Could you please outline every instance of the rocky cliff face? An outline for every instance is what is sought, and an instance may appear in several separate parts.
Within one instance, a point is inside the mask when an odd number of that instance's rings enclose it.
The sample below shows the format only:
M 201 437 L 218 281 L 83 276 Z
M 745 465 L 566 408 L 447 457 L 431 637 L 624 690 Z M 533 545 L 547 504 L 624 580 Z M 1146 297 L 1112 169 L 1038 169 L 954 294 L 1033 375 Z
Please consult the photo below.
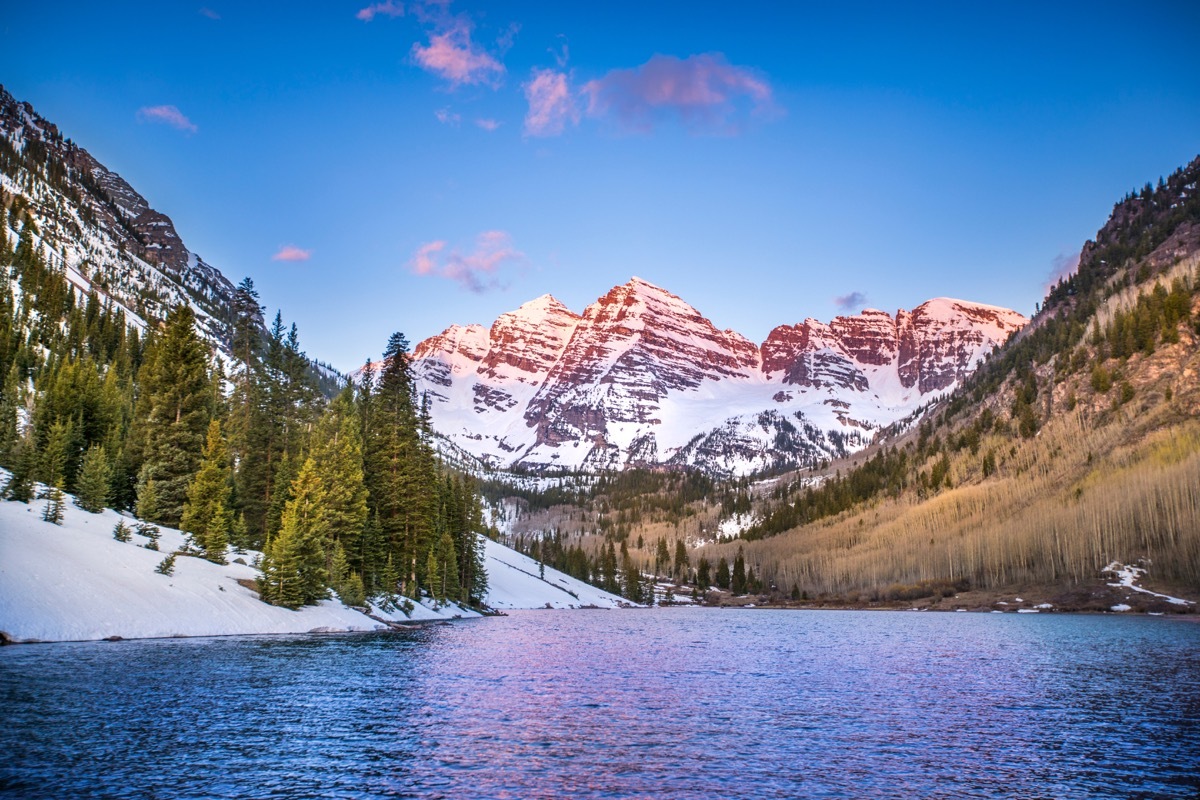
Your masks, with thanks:
M 519 466 L 537 470 L 619 468 L 630 466 L 695 466 L 721 475 L 811 463 L 851 452 L 867 444 L 874 430 L 902 418 L 936 394 L 952 389 L 996 346 L 1027 321 L 1014 311 L 941 297 L 894 316 L 870 309 L 857 316 L 779 326 L 758 346 L 734 331 L 721 331 L 684 300 L 639 278 L 609 291 L 577 316 L 548 294 L 500 317 L 487 332 L 480 325 L 454 326 L 416 346 L 413 366 L 421 387 L 431 398 L 434 427 L 460 448 L 495 466 Z
M 94 292 L 124 308 L 134 323 L 163 318 L 171 306 L 188 300 L 195 307 L 202 332 L 219 347 L 228 349 L 227 318 L 234 287 L 220 272 L 187 249 L 169 217 L 157 211 L 119 175 L 103 166 L 89 152 L 63 137 L 56 126 L 38 115 L 28 103 L 18 102 L 0 86 L 0 189 L 23 204 L 36 225 L 28 229 L 51 261 L 63 269 L 69 281 L 82 293 Z

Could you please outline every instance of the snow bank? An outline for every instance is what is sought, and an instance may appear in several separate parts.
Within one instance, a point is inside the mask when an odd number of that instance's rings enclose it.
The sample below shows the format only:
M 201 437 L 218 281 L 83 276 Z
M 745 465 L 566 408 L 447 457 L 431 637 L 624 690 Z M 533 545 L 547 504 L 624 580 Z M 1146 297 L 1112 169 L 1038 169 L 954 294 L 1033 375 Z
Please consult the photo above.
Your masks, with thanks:
M 540 577 L 541 569 L 537 561 L 491 540 L 485 540 L 485 548 L 489 587 L 487 595 L 487 605 L 497 609 L 560 608 L 575 608 L 588 607 L 615 608 L 634 605 L 627 601 L 569 576 L 547 566 L 544 570 L 544 579 Z
M 1139 580 L 1146 574 L 1146 569 L 1130 565 L 1123 565 L 1117 561 L 1113 561 L 1103 569 L 1101 573 L 1111 573 L 1119 580 L 1115 583 L 1107 583 L 1112 587 L 1119 587 L 1161 598 L 1174 605 L 1195 605 L 1192 601 L 1174 597 L 1164 594 L 1154 592 L 1136 585 Z M 1117 611 L 1128 610 L 1128 607 L 1118 608 L 1114 606 L 1112 610 Z
M 26 504 L 0 500 L 0 630 L 16 641 L 59 641 L 280 633 L 370 631 L 386 627 L 384 623 L 333 600 L 294 611 L 261 602 L 251 587 L 259 572 L 250 565 L 256 553 L 229 556 L 247 563 L 214 564 L 203 559 L 178 555 L 172 576 L 154 571 L 168 554 L 185 546 L 182 532 L 162 526 L 158 552 L 144 548 L 149 540 L 135 532 L 127 543 L 112 539 L 113 527 L 123 518 L 130 527 L 135 522 L 109 509 L 95 515 L 75 507 L 67 495 L 62 526 L 41 520 L 46 500 Z M 486 549 L 490 588 L 485 602 L 496 608 L 565 608 L 586 606 L 619 607 L 622 600 L 548 568 L 545 581 L 538 578 L 538 563 L 490 540 Z M 480 616 L 455 604 L 437 605 L 428 599 L 410 611 L 371 609 L 372 615 L 388 621 L 425 621 Z M 0 470 L 0 486 L 8 477 Z

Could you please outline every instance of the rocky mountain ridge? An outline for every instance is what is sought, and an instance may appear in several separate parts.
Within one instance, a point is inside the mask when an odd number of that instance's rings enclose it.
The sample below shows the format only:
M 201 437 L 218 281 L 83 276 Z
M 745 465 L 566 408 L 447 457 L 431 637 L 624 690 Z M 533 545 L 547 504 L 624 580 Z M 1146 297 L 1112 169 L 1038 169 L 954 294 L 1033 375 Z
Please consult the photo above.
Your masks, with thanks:
M 8 214 L 9 230 L 31 236 L 50 266 L 58 268 L 81 295 L 94 293 L 124 309 L 128 320 L 142 328 L 148 320 L 163 319 L 170 307 L 185 301 L 192 305 L 203 333 L 219 348 L 227 350 L 229 309 L 236 288 L 222 273 L 187 248 L 169 217 L 158 211 L 123 178 L 97 161 L 89 152 L 63 136 L 57 126 L 37 114 L 29 103 L 18 101 L 0 85 L 0 185 Z
M 489 465 L 542 471 L 689 466 L 725 475 L 807 465 L 852 452 L 868 443 L 875 429 L 895 422 L 962 381 L 991 350 L 1028 321 L 1015 311 L 942 297 L 895 315 L 872 309 L 824 323 L 813 319 L 776 327 L 760 346 L 734 331 L 720 330 L 682 298 L 637 277 L 605 294 L 578 315 L 547 294 L 499 317 L 491 327 L 454 325 L 417 345 L 413 354 L 414 373 L 428 400 L 435 429 L 458 447 Z

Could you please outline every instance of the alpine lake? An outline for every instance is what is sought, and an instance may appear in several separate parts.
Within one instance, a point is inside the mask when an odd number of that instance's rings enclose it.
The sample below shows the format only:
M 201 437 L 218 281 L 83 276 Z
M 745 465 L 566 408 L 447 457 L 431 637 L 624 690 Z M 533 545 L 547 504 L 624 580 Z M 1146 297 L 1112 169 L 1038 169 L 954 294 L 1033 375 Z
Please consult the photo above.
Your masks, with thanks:
M 1200 625 L 1194 618 L 1100 615 L 664 609 L 616 611 L 533 611 L 398 632 L 47 644 L 0 648 L 0 796 L 26 798 L 376 798 L 1188 798 L 1200 798 Z

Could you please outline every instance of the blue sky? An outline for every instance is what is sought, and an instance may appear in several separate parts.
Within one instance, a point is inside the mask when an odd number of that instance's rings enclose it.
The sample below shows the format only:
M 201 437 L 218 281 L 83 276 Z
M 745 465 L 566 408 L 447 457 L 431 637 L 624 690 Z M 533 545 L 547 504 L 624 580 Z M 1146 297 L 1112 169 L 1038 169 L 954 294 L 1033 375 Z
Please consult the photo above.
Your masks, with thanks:
M 634 274 L 679 294 L 716 323 L 761 341 L 774 326 L 874 307 L 894 312 L 942 294 L 1032 311 L 1053 271 L 1094 234 L 1121 195 L 1200 156 L 1200 4 L 936 4 L 904 9 L 866 3 L 483 3 L 345 2 L 199 3 L 8 4 L 1 18 L 0 80 L 173 218 L 186 243 L 235 282 L 252 276 L 268 308 L 296 321 L 309 354 L 348 369 L 379 353 L 394 329 L 417 341 L 453 323 L 483 322 L 547 292 L 577 311 Z

